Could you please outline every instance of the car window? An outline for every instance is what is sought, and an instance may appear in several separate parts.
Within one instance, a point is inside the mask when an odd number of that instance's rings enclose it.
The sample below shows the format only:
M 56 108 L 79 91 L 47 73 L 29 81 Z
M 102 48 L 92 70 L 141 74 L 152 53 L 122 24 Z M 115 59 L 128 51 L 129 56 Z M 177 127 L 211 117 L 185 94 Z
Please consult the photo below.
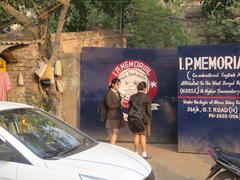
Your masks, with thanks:
M 26 164 L 31 164 L 28 160 L 21 155 L 15 148 L 8 143 L 9 142 L 4 143 L 0 141 L 0 161 L 7 161 Z M 8 158 L 10 159 L 6 159 L 6 156 L 10 157 Z
M 8 143 L 1 143 L 0 141 L 0 160 L 1 162 L 4 158 L 4 155 L 6 155 L 2 153 L 6 152 L 6 149 L 9 149 L 9 151 L 13 150 L 9 147 L 10 146 L 6 144 Z
M 77 131 L 56 118 L 40 110 L 36 109 L 18 109 L 14 110 L 0 112 L 0 125 L 6 129 L 37 155 L 42 158 L 49 158 L 59 156 L 65 156 L 70 154 L 73 152 L 83 150 L 88 148 L 92 146 L 95 142 L 95 141 Z

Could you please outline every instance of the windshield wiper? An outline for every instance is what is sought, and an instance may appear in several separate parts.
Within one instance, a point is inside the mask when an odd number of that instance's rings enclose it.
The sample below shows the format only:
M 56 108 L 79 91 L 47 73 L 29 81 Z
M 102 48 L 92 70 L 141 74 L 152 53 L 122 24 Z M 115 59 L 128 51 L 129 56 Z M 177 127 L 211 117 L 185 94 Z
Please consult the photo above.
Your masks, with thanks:
M 53 151 L 55 152 L 51 152 L 51 155 L 48 155 L 44 157 L 41 158 L 45 159 L 48 159 L 56 157 L 58 157 L 59 152 Z
M 87 139 L 84 139 L 82 144 L 79 144 L 68 149 L 64 150 L 62 150 L 51 152 L 53 154 L 48 156 L 42 157 L 46 159 L 52 158 L 56 158 L 55 157 L 57 158 L 62 155 L 66 154 L 77 149 L 81 146 L 88 145 Z
M 77 145 L 72 147 L 66 150 L 62 151 L 57 154 L 59 156 L 66 154 L 72 151 L 73 151 L 81 146 L 81 144 L 79 144 Z

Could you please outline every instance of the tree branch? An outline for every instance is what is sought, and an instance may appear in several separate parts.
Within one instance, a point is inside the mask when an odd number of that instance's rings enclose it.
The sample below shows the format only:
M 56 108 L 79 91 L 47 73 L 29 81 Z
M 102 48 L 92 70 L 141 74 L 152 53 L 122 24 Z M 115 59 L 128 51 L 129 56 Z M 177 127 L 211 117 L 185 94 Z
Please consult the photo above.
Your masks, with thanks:
M 38 33 L 37 32 L 37 28 L 35 24 L 33 24 L 31 20 L 25 16 L 20 12 L 12 6 L 3 2 L 0 2 L 1 7 L 9 14 L 16 18 L 22 25 L 26 25 L 26 29 L 27 29 L 34 34 Z

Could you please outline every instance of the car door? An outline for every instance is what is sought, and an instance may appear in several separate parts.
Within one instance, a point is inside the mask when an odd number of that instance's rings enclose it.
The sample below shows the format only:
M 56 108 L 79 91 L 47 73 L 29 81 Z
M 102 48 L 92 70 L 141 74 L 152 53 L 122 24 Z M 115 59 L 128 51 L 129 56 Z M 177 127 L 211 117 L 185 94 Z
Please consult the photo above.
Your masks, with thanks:
M 0 180 L 16 180 L 17 169 L 18 167 L 18 163 L 13 162 L 1 161 L 0 162 Z
M 7 143 L 3 142 L 3 141 L 0 136 L 0 180 L 16 180 L 17 172 L 17 171 L 19 164 L 18 162 L 14 162 L 10 160 L 6 160 L 6 154 L 2 152 L 6 151 L 6 149 L 10 148 L 10 145 Z
M 76 172 L 70 171 L 66 169 L 62 170 L 58 170 L 50 169 L 46 167 L 45 168 L 43 167 L 32 166 L 27 164 L 20 164 L 17 175 L 17 180 L 79 180 L 80 178 L 78 174 Z

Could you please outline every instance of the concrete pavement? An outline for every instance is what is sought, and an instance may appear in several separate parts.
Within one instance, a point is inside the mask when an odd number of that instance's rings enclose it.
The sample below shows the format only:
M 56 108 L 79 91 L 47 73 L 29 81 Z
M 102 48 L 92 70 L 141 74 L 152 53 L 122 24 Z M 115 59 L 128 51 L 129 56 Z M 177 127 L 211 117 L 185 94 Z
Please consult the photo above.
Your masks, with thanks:
M 149 153 L 152 157 L 149 161 L 149 162 L 152 166 L 158 179 L 159 180 L 204 180 L 207 176 L 209 172 L 210 167 L 214 164 L 214 162 L 208 155 L 198 154 L 178 153 L 177 150 L 177 145 L 155 144 L 150 144 L 149 146 L 148 144 L 148 149 Z M 117 145 L 133 150 L 133 144 L 129 143 L 120 143 Z

